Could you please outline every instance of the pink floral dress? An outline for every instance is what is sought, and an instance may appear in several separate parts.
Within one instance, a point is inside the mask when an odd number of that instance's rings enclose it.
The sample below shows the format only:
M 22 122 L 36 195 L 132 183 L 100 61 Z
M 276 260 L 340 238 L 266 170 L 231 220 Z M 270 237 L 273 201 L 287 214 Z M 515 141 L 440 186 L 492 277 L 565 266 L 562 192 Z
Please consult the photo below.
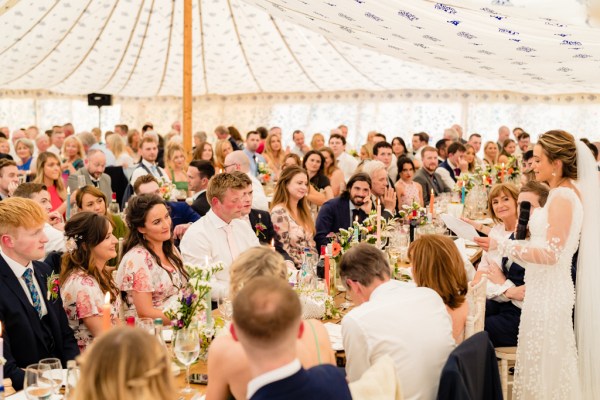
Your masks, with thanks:
M 122 259 L 117 274 L 116 282 L 120 290 L 126 292 L 127 296 L 127 300 L 125 306 L 125 317 L 131 316 L 138 317 L 137 312 L 133 303 L 133 292 L 152 293 L 152 303 L 154 308 L 158 309 L 162 309 L 179 295 L 180 290 L 186 282 L 184 277 L 175 269 L 171 272 L 169 272 L 157 264 L 151 254 L 142 246 L 136 246 L 126 253 Z
M 73 271 L 62 285 L 61 290 L 61 296 L 69 325 L 73 332 L 81 352 L 93 341 L 93 336 L 84 323 L 83 319 L 96 316 L 102 316 L 102 307 L 105 295 L 102 291 L 96 279 L 90 275 L 82 271 Z M 111 314 L 112 325 L 116 325 L 119 320 L 121 305 L 120 296 L 112 303 Z
M 301 267 L 304 248 L 309 248 L 314 255 L 316 251 L 316 245 L 311 232 L 306 230 L 293 219 L 283 205 L 276 205 L 271 211 L 271 218 L 276 235 L 276 240 L 283 250 L 293 259 L 294 263 L 297 268 Z

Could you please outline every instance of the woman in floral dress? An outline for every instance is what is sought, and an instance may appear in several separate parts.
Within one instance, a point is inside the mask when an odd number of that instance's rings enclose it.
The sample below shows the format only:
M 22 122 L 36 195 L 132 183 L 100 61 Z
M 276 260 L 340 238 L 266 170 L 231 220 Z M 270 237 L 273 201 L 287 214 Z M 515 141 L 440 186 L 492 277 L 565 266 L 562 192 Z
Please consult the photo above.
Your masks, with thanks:
M 130 202 L 126 219 L 129 231 L 124 244 L 124 254 L 117 273 L 117 286 L 125 295 L 126 315 L 142 318 L 162 318 L 165 325 L 171 322 L 164 314 L 163 309 L 172 301 L 176 301 L 181 288 L 185 285 L 187 277 L 180 254 L 173 243 L 171 229 L 171 219 L 166 203 L 160 196 L 153 194 L 136 195 Z
M 62 271 L 60 276 L 62 301 L 70 326 L 73 330 L 81 352 L 92 342 L 93 338 L 102 332 L 102 307 L 105 303 L 105 292 L 110 294 L 112 325 L 119 325 L 119 315 L 121 303 L 118 289 L 110 274 L 105 268 L 108 261 L 116 256 L 116 246 L 118 242 L 113 233 L 113 223 L 109 218 L 90 212 L 82 212 L 77 214 L 66 223 L 65 234 L 67 238 L 67 251 L 62 258 Z
M 276 235 L 276 247 L 286 253 L 293 261 L 297 269 L 301 267 L 304 248 L 309 248 L 314 255 L 316 251 L 314 239 L 315 227 L 306 196 L 308 192 L 309 177 L 305 169 L 292 166 L 283 170 L 276 187 L 271 208 L 271 218 Z

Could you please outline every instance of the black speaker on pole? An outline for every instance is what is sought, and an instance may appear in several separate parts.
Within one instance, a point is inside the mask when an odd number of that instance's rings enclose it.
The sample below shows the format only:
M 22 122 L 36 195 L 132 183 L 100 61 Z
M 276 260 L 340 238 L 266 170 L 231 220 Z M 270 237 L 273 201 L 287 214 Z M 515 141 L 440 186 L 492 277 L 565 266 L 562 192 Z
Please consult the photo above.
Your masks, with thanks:
M 93 94 L 88 94 L 88 105 L 91 106 L 95 106 L 99 107 L 106 106 L 112 106 L 112 95 L 108 94 L 91 93 Z
M 88 106 L 98 106 L 98 111 L 99 123 L 98 127 L 102 130 L 101 123 L 101 107 L 106 106 L 112 106 L 112 95 L 108 94 L 92 93 L 88 95 Z

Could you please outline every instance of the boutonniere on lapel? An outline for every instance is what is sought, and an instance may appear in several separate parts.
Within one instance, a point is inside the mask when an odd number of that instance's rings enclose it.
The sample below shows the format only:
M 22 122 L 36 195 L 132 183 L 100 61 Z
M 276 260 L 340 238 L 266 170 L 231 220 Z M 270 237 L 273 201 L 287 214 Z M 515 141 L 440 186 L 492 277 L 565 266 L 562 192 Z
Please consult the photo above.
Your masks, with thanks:
M 48 277 L 47 282 L 47 301 L 54 300 L 56 300 L 58 297 L 60 283 L 59 276 L 58 274 L 53 273 Z
M 259 220 L 258 223 L 254 225 L 255 230 L 255 234 L 258 238 L 262 237 L 262 238 L 266 239 L 266 234 L 263 232 L 268 228 L 262 222 L 262 217 L 259 213 L 258 215 Z

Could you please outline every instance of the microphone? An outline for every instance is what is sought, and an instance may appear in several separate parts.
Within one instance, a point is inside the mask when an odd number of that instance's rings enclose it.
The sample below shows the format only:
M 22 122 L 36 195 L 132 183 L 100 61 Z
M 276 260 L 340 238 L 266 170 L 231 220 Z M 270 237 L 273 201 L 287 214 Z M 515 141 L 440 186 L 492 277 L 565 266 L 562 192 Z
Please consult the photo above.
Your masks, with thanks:
M 515 237 L 516 240 L 525 240 L 527 232 L 527 227 L 530 216 L 531 206 L 530 202 L 526 201 L 522 201 L 520 205 L 520 209 L 517 227 Z

